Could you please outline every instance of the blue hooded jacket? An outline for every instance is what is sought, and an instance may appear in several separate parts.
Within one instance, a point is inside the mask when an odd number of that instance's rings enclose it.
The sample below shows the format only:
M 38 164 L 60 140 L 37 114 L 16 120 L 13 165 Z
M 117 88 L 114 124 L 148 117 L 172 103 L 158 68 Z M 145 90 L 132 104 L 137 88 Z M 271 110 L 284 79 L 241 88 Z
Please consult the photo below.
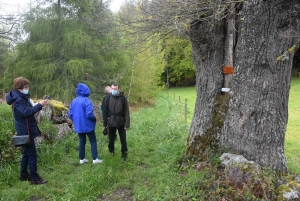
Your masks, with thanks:
M 41 110 L 43 106 L 39 103 L 34 106 L 30 103 L 30 99 L 29 101 L 30 96 L 22 93 L 17 90 L 13 90 L 9 92 L 8 92 L 6 96 L 6 100 L 7 104 L 12 105 L 13 103 L 13 108 L 15 124 L 17 135 L 27 135 L 29 130 L 31 139 L 32 138 L 34 138 L 41 134 L 37 126 L 37 123 L 35 119 L 34 114 Z M 27 125 L 28 122 L 28 127 Z
M 95 130 L 96 120 L 94 113 L 94 107 L 92 101 L 87 97 L 90 95 L 90 91 L 88 87 L 84 84 L 80 83 L 77 86 L 76 91 L 77 97 L 72 101 L 70 106 L 68 115 L 69 117 L 73 122 L 75 132 L 79 133 L 86 133 L 91 132 Z

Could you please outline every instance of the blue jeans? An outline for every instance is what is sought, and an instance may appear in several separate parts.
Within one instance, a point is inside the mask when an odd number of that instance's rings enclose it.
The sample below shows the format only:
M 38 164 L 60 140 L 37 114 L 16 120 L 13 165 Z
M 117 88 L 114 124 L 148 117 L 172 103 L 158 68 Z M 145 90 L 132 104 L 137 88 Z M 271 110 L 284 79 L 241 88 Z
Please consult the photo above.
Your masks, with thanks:
M 79 139 L 79 157 L 81 160 L 85 158 L 85 150 L 86 140 L 86 136 L 88 136 L 90 143 L 91 147 L 91 151 L 93 160 L 96 160 L 94 159 L 98 158 L 97 144 L 96 139 L 95 131 L 91 131 L 93 132 L 85 133 L 78 133 Z
M 39 179 L 39 175 L 37 172 L 37 156 L 35 143 L 34 139 L 31 138 L 31 143 L 27 145 L 22 146 L 22 150 L 21 169 L 21 177 L 25 177 L 28 175 L 28 171 L 27 169 L 29 166 L 30 176 L 32 180 L 37 180 Z

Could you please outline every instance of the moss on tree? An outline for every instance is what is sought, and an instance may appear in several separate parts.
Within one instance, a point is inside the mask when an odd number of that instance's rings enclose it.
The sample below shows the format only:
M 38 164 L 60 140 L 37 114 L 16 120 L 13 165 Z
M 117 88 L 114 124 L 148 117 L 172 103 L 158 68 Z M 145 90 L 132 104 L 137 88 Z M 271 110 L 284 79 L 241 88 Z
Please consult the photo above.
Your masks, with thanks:
M 206 160 L 207 156 L 207 151 L 211 149 L 216 150 L 220 147 L 219 146 L 217 140 L 217 134 L 221 131 L 227 113 L 229 102 L 229 93 L 221 93 L 216 96 L 216 97 L 214 101 L 211 119 L 207 122 L 211 122 L 211 127 L 203 134 L 194 136 L 194 134 L 190 134 L 187 140 L 186 151 L 186 159 Z M 192 141 L 194 142 L 192 143 L 188 143 Z

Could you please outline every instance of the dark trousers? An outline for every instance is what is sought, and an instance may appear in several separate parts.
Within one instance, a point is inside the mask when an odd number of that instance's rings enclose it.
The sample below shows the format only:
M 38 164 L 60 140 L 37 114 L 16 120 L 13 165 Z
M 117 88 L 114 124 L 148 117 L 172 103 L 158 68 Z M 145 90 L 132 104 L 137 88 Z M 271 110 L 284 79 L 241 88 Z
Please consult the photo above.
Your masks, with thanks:
M 108 147 L 110 152 L 113 153 L 114 153 L 114 143 L 116 136 L 116 131 L 117 129 L 120 137 L 121 147 L 122 158 L 123 156 L 124 158 L 127 154 L 128 148 L 127 150 L 126 133 L 126 129 L 125 131 L 124 126 L 121 126 L 117 128 L 115 127 L 109 127 L 109 142 Z
M 37 156 L 35 143 L 34 139 L 31 139 L 31 143 L 27 145 L 22 146 L 22 150 L 21 169 L 21 177 L 25 177 L 28 175 L 28 171 L 27 168 L 29 167 L 30 176 L 32 180 L 38 180 L 39 178 L 39 176 L 37 172 Z
M 91 151 L 93 160 L 97 159 L 98 157 L 97 145 L 95 131 L 91 131 L 93 132 L 85 133 L 80 133 L 78 134 L 79 138 L 79 157 L 81 160 L 85 158 L 85 152 L 86 140 L 86 136 L 88 136 L 91 147 Z

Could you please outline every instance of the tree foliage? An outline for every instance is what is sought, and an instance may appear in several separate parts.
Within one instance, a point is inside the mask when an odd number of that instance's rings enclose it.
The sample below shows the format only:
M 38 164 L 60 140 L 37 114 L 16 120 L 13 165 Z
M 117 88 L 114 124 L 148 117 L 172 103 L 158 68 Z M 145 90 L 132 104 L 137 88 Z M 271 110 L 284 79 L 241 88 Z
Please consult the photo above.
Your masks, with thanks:
M 227 10 L 231 5 L 233 3 L 237 5 L 244 1 L 218 0 L 211 1 L 205 0 L 201 0 L 197 1 L 191 0 L 184 1 L 180 0 L 171 0 L 167 1 L 161 0 L 146 1 L 132 0 L 126 3 L 128 4 L 123 9 L 131 10 L 127 15 L 123 15 L 120 20 L 126 26 L 138 28 L 139 32 L 143 32 L 145 37 L 150 37 L 153 33 L 157 32 L 161 33 L 159 37 L 163 36 L 171 32 L 190 37 L 191 31 L 190 27 L 196 24 L 200 21 L 207 22 L 214 26 L 213 20 L 218 21 L 224 19 L 228 13 Z
M 79 82 L 83 82 L 89 85 L 92 91 L 104 87 L 107 83 L 111 83 L 113 79 L 117 78 L 121 79 L 125 66 L 120 64 L 125 59 L 122 55 L 122 51 L 116 48 L 115 44 L 119 43 L 119 37 L 116 32 L 112 14 L 105 4 L 97 0 L 74 1 L 76 0 L 64 0 L 50 1 L 46 0 L 44 1 L 38 1 L 25 16 L 24 32 L 28 37 L 25 42 L 17 44 L 17 49 L 18 55 L 16 61 L 8 67 L 11 73 L 7 75 L 7 80 L 11 80 L 15 77 L 19 76 L 23 76 L 27 78 L 31 81 L 32 88 L 31 92 L 40 97 L 47 93 L 61 100 L 71 100 L 74 95 L 74 87 Z
M 122 7 L 118 14 L 121 26 L 120 30 L 128 40 L 132 47 L 132 52 L 137 55 L 131 57 L 137 61 L 132 62 L 132 66 L 135 71 L 132 75 L 139 75 L 133 79 L 136 80 L 140 79 L 141 83 L 149 82 L 151 87 L 162 86 L 164 87 L 167 82 L 166 69 L 168 69 L 170 77 L 170 80 L 174 85 L 179 84 L 183 84 L 190 79 L 193 83 L 195 79 L 195 71 L 192 64 L 191 51 L 191 44 L 188 40 L 175 35 L 171 35 L 167 38 L 160 40 L 166 35 L 160 30 L 158 31 L 154 29 L 148 32 L 143 29 L 147 24 L 142 20 L 138 20 L 144 18 L 144 17 L 142 12 L 137 11 L 137 2 L 130 1 Z M 147 65 L 149 69 L 147 69 L 139 65 Z M 150 87 L 146 87 L 147 90 L 141 90 L 145 92 L 149 91 Z M 134 88 L 131 92 L 135 92 Z M 148 76 L 141 76 L 145 74 Z M 149 96 L 152 93 L 148 93 Z
M 144 103 L 149 102 L 149 99 L 155 95 L 157 91 L 160 77 L 161 73 L 164 68 L 160 52 L 160 46 L 157 44 L 153 44 L 152 41 L 148 41 L 138 44 L 139 45 L 132 50 L 132 54 L 134 54 L 131 60 L 132 61 L 131 68 L 131 76 L 130 74 L 131 79 L 130 86 L 131 86 L 129 96 L 130 94 L 130 103 Z
M 182 86 L 195 85 L 195 69 L 193 64 L 191 43 L 188 39 L 179 37 L 177 36 L 171 35 L 162 39 L 162 47 L 164 55 L 165 71 L 162 75 L 161 78 L 162 83 L 167 83 L 168 86 Z
M 164 62 L 163 55 L 162 44 L 152 40 L 153 39 L 144 40 L 144 36 L 139 34 L 136 29 L 132 29 L 129 27 L 119 26 L 119 30 L 123 35 L 123 36 L 126 41 L 130 64 L 130 69 L 127 73 L 128 81 L 128 97 L 131 104 L 145 103 L 156 94 L 158 87 L 160 84 L 160 77 L 164 69 Z M 134 8 L 127 5 L 124 5 L 118 13 L 117 12 L 118 19 L 122 18 L 126 16 L 130 16 L 130 14 Z

